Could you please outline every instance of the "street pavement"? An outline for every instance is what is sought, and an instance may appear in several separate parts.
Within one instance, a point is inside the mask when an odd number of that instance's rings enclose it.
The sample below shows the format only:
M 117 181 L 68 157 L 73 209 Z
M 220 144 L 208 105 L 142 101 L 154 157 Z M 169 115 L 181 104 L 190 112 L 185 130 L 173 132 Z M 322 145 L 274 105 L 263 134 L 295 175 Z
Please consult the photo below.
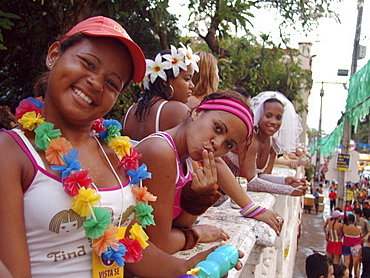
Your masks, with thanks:
M 323 193 L 325 197 L 324 200 L 324 211 L 316 214 L 315 210 L 311 210 L 311 213 L 305 212 L 303 210 L 302 217 L 302 222 L 301 235 L 299 240 L 298 247 L 295 260 L 295 266 L 294 271 L 293 278 L 305 278 L 305 263 L 306 257 L 310 255 L 315 252 L 319 252 L 325 255 L 326 242 L 323 230 L 323 226 L 327 218 L 330 217 L 330 205 L 327 192 L 329 189 L 324 187 Z

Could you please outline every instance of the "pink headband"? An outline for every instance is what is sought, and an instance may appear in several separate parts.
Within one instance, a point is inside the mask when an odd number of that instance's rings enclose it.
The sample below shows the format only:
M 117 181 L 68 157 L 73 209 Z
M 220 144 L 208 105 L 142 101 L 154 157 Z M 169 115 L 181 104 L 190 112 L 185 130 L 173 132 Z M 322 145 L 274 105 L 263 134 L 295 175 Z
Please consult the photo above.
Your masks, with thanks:
M 248 134 L 247 139 L 251 135 L 253 128 L 253 115 L 250 109 L 245 105 L 241 102 L 236 99 L 232 98 L 225 98 L 223 99 L 215 99 L 207 100 L 201 103 L 197 108 L 197 109 L 208 110 L 219 110 L 223 111 L 228 112 L 240 118 L 246 125 L 248 129 Z

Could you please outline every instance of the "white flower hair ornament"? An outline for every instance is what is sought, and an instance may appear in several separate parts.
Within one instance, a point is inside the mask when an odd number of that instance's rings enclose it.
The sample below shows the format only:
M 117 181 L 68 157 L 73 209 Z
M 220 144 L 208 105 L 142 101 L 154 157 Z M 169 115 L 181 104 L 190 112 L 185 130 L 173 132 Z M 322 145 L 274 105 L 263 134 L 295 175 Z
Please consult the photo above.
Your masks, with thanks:
M 200 71 L 198 66 L 197 63 L 200 59 L 201 58 L 197 55 L 192 53 L 194 52 L 192 50 L 189 46 L 185 47 L 181 42 L 180 44 L 182 47 L 183 48 L 179 48 L 179 52 L 181 52 L 184 54 L 185 58 L 185 62 L 186 66 L 190 64 L 191 64 L 196 72 Z
M 167 77 L 164 71 L 166 69 L 170 69 L 169 65 L 164 62 L 162 62 L 162 58 L 161 54 L 157 54 L 154 61 L 150 59 L 146 59 L 147 67 L 146 72 L 146 76 L 149 76 L 150 74 L 150 80 L 153 84 L 158 76 L 162 78 L 165 81 L 167 81 Z
M 194 70 L 198 72 L 199 70 L 197 63 L 201 58 L 197 55 L 193 53 L 190 47 L 185 47 L 181 42 L 181 48 L 177 49 L 172 45 L 170 46 L 171 54 L 166 54 L 162 55 L 158 53 L 153 61 L 152 59 L 146 59 L 147 68 L 145 76 L 143 81 L 143 85 L 145 89 L 149 90 L 149 82 L 154 83 L 158 76 L 163 80 L 167 82 L 167 76 L 164 70 L 172 69 L 175 79 L 179 74 L 181 69 L 187 71 L 187 66 L 191 64 L 193 66 Z M 161 61 L 164 59 L 166 61 Z
M 176 77 L 179 75 L 180 69 L 186 70 L 187 68 L 184 57 L 185 57 L 184 53 L 180 52 L 178 52 L 176 48 L 172 45 L 171 46 L 171 54 L 164 54 L 162 57 L 168 61 L 163 62 L 164 66 L 168 68 L 172 68 L 174 76 Z

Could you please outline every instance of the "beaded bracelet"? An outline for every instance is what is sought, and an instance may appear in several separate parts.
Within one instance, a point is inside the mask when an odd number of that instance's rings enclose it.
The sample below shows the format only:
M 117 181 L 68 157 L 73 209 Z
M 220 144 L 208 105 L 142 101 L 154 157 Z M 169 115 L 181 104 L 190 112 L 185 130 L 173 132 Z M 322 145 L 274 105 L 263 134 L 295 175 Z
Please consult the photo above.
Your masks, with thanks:
M 248 218 L 252 218 L 260 214 L 266 210 L 266 209 L 260 206 L 259 206 L 252 201 L 251 203 L 250 203 L 245 207 L 241 210 L 240 211 L 241 216 Z

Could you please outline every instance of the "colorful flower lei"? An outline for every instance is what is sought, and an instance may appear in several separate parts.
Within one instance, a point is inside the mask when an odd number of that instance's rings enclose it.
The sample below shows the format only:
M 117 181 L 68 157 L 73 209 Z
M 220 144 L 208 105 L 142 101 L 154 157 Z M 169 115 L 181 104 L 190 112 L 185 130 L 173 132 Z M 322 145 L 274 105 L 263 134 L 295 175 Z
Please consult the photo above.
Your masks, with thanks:
M 147 172 L 147 168 L 144 163 L 139 167 L 138 159 L 142 156 L 136 153 L 136 149 L 131 147 L 128 136 L 120 136 L 121 125 L 118 121 L 99 119 L 94 122 L 92 129 L 99 138 L 105 141 L 116 154 L 120 160 L 119 167 L 123 167 L 131 178 L 130 183 L 134 185 L 131 191 L 136 195 L 137 204 L 134 210 L 137 214 L 136 219 L 142 225 L 135 223 L 130 230 L 129 238 L 124 238 L 124 229 L 111 225 L 111 212 L 106 208 L 96 207 L 100 199 L 100 195 L 91 186 L 92 180 L 88 178 L 88 171 L 81 171 L 82 167 L 78 158 L 79 151 L 73 148 L 70 142 L 63 138 L 59 129 L 54 129 L 54 124 L 46 122 L 41 114 L 42 100 L 30 97 L 21 101 L 16 110 L 16 117 L 19 123 L 26 129 L 35 132 L 35 141 L 36 149 L 44 151 L 47 160 L 54 171 L 60 171 L 62 175 L 62 182 L 65 192 L 73 198 L 71 209 L 86 219 L 83 224 L 86 237 L 93 240 L 92 248 L 97 254 L 105 259 L 114 260 L 119 266 L 123 266 L 125 262 L 138 262 L 142 257 L 142 250 L 148 246 L 148 237 L 142 228 L 151 225 L 155 225 L 152 206 L 148 202 L 156 201 L 156 197 L 149 193 L 146 187 L 142 187 L 141 180 L 151 177 L 151 173 Z
M 166 54 L 162 55 L 158 53 L 154 60 L 150 59 L 146 59 L 146 63 L 147 67 L 146 72 L 143 83 L 145 89 L 149 90 L 149 81 L 153 84 L 158 76 L 165 81 L 167 81 L 167 77 L 164 70 L 172 69 L 175 79 L 179 74 L 181 69 L 186 71 L 188 65 L 192 65 L 195 71 L 198 72 L 199 70 L 197 63 L 200 59 L 199 55 L 193 54 L 192 50 L 188 45 L 187 47 L 180 43 L 182 47 L 178 49 L 172 45 L 170 46 L 171 54 Z

